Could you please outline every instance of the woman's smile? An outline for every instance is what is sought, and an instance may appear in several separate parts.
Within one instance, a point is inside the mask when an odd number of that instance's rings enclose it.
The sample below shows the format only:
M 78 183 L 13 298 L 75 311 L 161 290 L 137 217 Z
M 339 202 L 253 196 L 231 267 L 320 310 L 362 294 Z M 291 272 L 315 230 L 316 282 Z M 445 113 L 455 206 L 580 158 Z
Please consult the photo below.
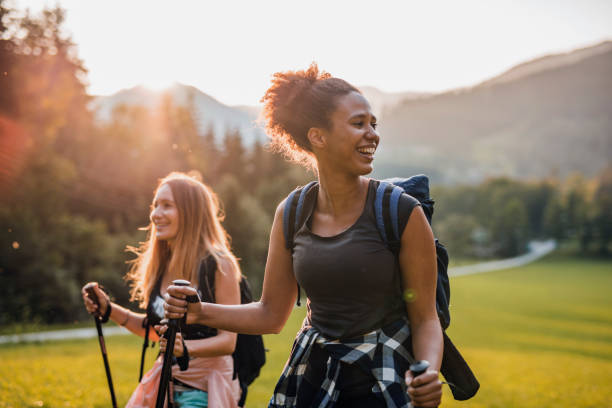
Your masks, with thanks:
M 376 150 L 376 145 L 374 144 L 370 144 L 372 145 L 362 146 L 357 148 L 357 152 L 363 157 L 369 160 L 369 161 L 373 161 L 374 159 L 374 154 Z

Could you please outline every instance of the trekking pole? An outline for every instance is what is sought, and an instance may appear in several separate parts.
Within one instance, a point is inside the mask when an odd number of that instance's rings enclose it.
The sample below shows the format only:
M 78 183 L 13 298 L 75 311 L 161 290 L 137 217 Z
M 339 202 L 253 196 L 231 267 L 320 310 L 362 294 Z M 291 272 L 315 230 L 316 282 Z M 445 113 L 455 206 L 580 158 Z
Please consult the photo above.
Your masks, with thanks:
M 160 380 L 155 407 L 158 408 L 163 408 L 167 390 L 171 376 L 171 370 L 174 347 L 176 335 L 181 320 L 186 319 L 186 314 L 180 319 L 169 319 L 168 324 L 168 328 L 164 334 L 164 338 L 166 338 L 166 343 Z M 190 286 L 190 282 L 185 280 L 175 280 L 171 283 L 176 286 Z
M 427 360 L 420 360 L 410 365 L 409 369 L 411 372 L 414 378 L 426 372 L 427 369 L 429 368 L 430 364 Z M 417 407 L 412 405 L 412 404 L 410 405 L 414 408 L 419 408 Z
M 108 384 L 111 396 L 112 404 L 113 408 L 117 408 L 117 405 L 112 380 L 106 349 L 105 343 L 103 335 L 102 330 L 100 319 L 100 314 L 99 310 L 100 306 L 99 300 L 96 294 L 93 286 L 87 286 L 86 289 L 87 295 L 98 307 L 97 311 L 93 315 L 98 335 L 98 338 L 103 360 Z M 107 307 L 111 307 L 108 304 Z

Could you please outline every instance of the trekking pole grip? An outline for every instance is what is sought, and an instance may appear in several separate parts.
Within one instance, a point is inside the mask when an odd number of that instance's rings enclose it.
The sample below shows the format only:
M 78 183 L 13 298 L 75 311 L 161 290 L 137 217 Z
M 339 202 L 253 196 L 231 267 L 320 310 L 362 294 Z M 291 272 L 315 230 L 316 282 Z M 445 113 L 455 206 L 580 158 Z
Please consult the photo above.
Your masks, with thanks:
M 430 365 L 430 363 L 426 360 L 421 360 L 411 364 L 409 368 L 414 378 L 426 372 Z
M 99 314 L 99 310 L 100 304 L 98 297 L 92 284 L 87 284 L 89 285 L 85 287 L 85 290 L 89 299 L 93 302 L 94 302 L 97 307 L 98 305 L 98 309 L 96 313 L 97 314 Z
M 184 286 L 188 287 L 192 284 L 188 281 L 183 279 L 177 279 L 172 281 L 172 284 L 176 286 Z M 186 322 L 186 313 L 182 318 L 178 319 L 170 319 L 168 323 L 169 323 L 169 327 L 172 323 L 176 329 L 178 326 L 181 321 L 184 323 Z M 189 302 L 193 301 L 189 299 L 185 299 Z
M 413 375 L 413 379 L 426 372 L 429 367 L 430 367 L 430 363 L 426 360 L 420 360 L 410 365 L 409 369 Z M 411 405 L 414 408 L 418 408 L 418 407 Z
M 172 284 L 176 286 L 189 286 L 192 284 L 188 281 L 183 279 L 177 279 L 172 281 Z
M 165 406 L 164 402 L 169 383 L 171 380 L 171 370 L 173 353 L 176 335 L 180 322 L 186 318 L 186 315 L 178 319 L 169 319 L 167 324 L 168 328 L 164 334 L 166 341 L 166 347 L 163 358 L 163 361 L 155 408 L 162 408 Z M 171 281 L 174 286 L 189 286 L 192 284 L 188 281 L 180 279 Z

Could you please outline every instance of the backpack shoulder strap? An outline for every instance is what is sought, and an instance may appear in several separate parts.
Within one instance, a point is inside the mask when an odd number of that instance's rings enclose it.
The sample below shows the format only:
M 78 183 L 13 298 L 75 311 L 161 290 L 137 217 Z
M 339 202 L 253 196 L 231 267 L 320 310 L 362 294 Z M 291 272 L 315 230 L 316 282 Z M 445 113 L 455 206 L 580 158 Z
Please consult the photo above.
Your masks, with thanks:
M 382 238 L 384 243 L 391 248 L 394 253 L 400 250 L 401 234 L 399 230 L 399 202 L 401 195 L 404 191 L 401 187 L 382 181 L 377 188 L 374 203 L 374 209 L 377 227 L 378 231 Z
M 283 212 L 283 229 L 286 248 L 292 250 L 293 246 L 293 239 L 295 232 L 299 229 L 302 216 L 303 216 L 304 203 L 309 192 L 314 186 L 318 184 L 317 181 L 312 181 L 304 186 L 293 190 L 286 199 Z
M 205 301 L 209 302 L 216 303 L 216 299 L 214 291 L 215 285 L 215 273 L 217 268 L 217 264 L 215 259 L 212 255 L 208 255 L 206 258 L 202 259 L 200 264 L 199 277 L 199 288 L 203 296 Z
M 144 340 L 141 353 L 141 357 L 139 373 L 139 380 L 138 378 L 139 384 L 142 379 L 143 375 L 144 365 L 146 350 L 149 346 L 149 340 L 150 326 L 148 314 L 145 314 L 145 317 L 143 321 L 143 326 L 145 330 Z M 147 305 L 147 312 L 149 309 Z
M 253 302 L 253 296 L 251 287 L 249 282 L 247 278 L 244 274 L 241 274 L 239 285 L 240 291 L 241 300 L 241 304 L 245 304 Z
M 141 354 L 141 357 L 139 373 L 139 382 L 141 381 L 143 376 L 145 359 L 146 351 L 150 344 L 149 337 L 150 330 L 151 324 L 150 319 L 153 313 L 152 308 L 151 300 L 150 297 L 145 310 L 145 317 L 142 323 L 142 326 L 145 330 L 145 332 Z M 153 293 L 159 292 L 161 284 L 161 276 L 154 286 Z M 155 343 L 154 341 L 151 347 L 154 347 Z
M 318 181 L 312 181 L 303 187 L 299 187 L 292 191 L 286 199 L 283 211 L 283 232 L 285 240 L 285 245 L 287 249 L 293 251 L 295 233 L 301 225 L 303 215 L 304 203 L 308 194 L 314 186 L 318 186 Z M 297 287 L 297 306 L 301 306 L 300 297 L 301 290 L 298 282 Z

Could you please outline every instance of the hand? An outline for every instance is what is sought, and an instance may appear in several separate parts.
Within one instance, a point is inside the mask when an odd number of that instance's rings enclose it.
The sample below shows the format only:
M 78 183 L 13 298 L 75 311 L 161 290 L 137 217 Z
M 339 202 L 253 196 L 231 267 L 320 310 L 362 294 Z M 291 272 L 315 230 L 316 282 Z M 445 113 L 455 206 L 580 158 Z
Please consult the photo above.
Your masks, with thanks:
M 166 319 L 180 319 L 187 313 L 187 323 L 190 324 L 197 323 L 202 311 L 200 302 L 194 303 L 189 303 L 184 299 L 188 296 L 197 296 L 197 292 L 194 288 L 186 286 L 178 286 L 172 285 L 167 288 L 167 293 L 164 297 L 165 301 L 164 306 Z
M 161 352 L 165 354 L 167 339 L 162 335 L 167 331 L 168 327 L 167 325 L 158 325 L 153 327 L 160 336 L 159 343 Z M 175 357 L 179 357 L 183 356 L 184 352 L 182 337 L 181 333 L 176 333 L 176 336 L 174 345 L 174 349 L 173 353 Z
M 83 286 L 81 291 L 85 306 L 87 310 L 91 315 L 97 313 L 102 317 L 105 313 L 107 308 L 110 303 L 110 300 L 108 296 L 105 292 L 101 290 L 97 282 L 90 282 Z M 100 306 L 97 305 L 88 295 L 86 289 L 90 287 L 93 287 L 98 299 Z
M 442 392 L 442 384 L 439 379 L 439 374 L 437 370 L 428 369 L 426 372 L 414 378 L 412 377 L 412 373 L 408 370 L 405 375 L 405 380 L 408 387 L 407 391 L 411 399 L 412 405 L 421 408 L 434 408 L 439 406 L 441 402 Z

